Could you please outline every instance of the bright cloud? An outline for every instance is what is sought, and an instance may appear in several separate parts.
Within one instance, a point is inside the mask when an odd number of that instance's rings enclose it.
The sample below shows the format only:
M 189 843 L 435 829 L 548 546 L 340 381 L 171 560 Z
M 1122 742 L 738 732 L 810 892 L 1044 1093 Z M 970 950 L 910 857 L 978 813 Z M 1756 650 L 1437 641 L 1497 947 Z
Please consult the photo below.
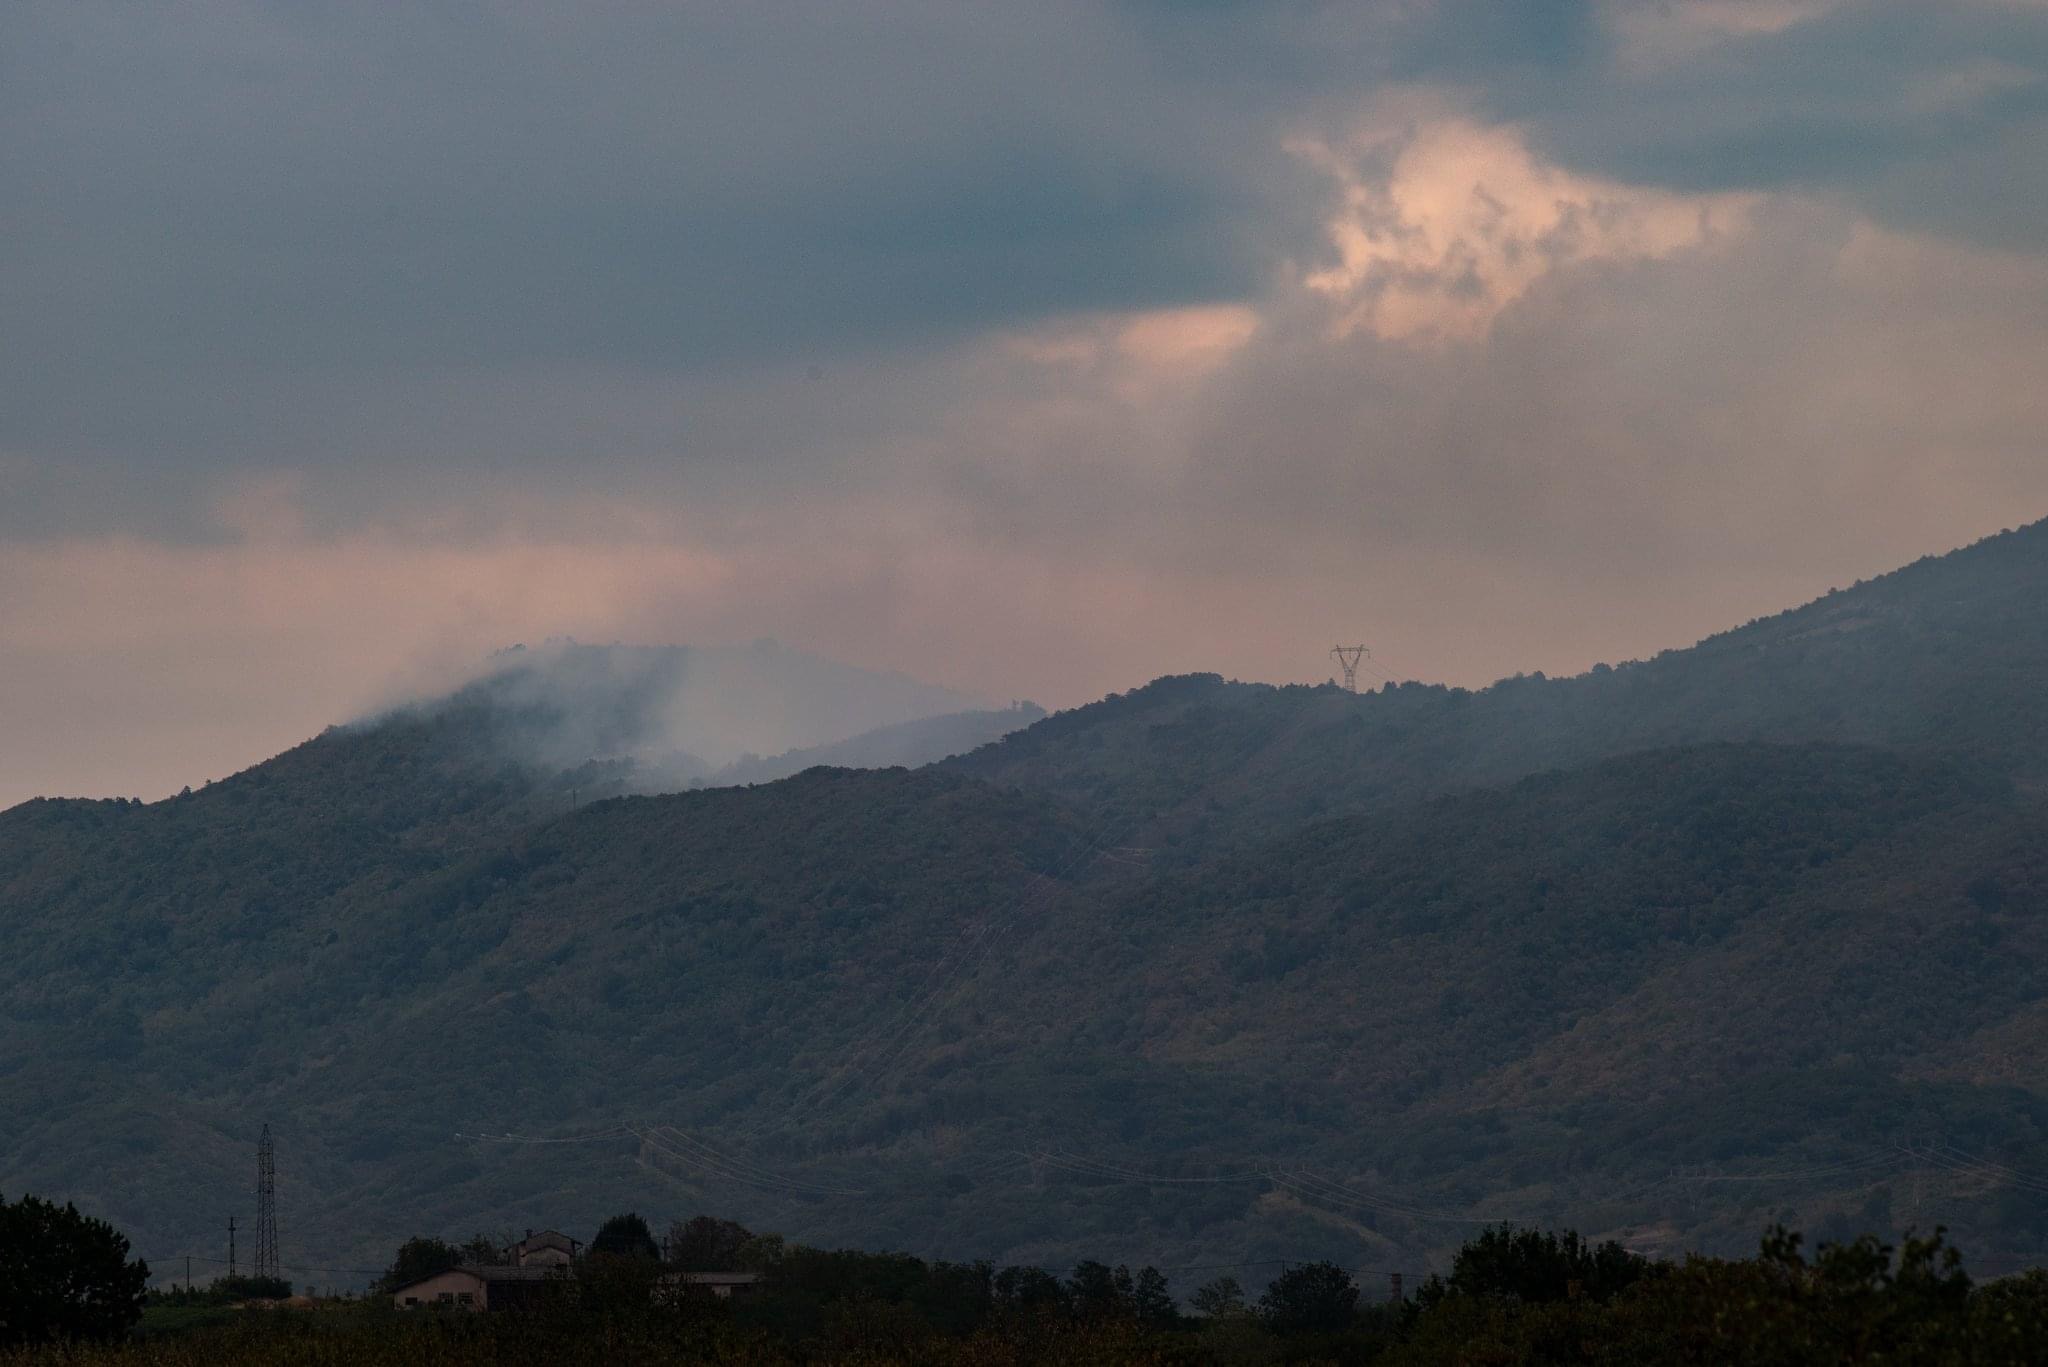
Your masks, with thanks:
M 1439 118 L 1394 133 L 1368 132 L 1344 143 L 1299 139 L 1292 150 L 1327 171 L 1342 188 L 1341 205 L 1327 226 L 1339 264 L 1307 275 L 1304 282 L 1338 309 L 1332 328 L 1340 337 L 1363 329 L 1385 339 L 1424 343 L 1471 340 L 1484 334 L 1499 315 L 1551 272 L 1591 262 L 1621 263 L 1664 258 L 1740 233 L 1754 196 L 1676 194 L 1575 174 L 1537 160 L 1514 128 L 1484 126 L 1458 118 Z

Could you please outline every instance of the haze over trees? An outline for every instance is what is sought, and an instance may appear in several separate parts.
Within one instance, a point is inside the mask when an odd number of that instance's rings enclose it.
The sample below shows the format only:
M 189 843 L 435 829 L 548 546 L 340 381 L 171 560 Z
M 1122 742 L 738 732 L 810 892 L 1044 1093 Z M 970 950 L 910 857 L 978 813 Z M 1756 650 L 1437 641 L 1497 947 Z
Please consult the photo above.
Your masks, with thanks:
M 541 761 L 508 745 L 535 717 L 485 688 L 331 732 L 231 779 L 159 804 L 37 800 L 0 814 L 0 1111 L 18 1117 L 0 1174 L 118 1220 L 153 1257 L 212 1247 L 223 1203 L 246 1189 L 255 1124 L 274 1124 L 292 1259 L 381 1267 L 410 1229 L 581 1222 L 682 1199 L 814 1246 L 901 1247 L 964 1263 L 1194 1267 L 1233 1257 L 1424 1272 L 1443 1267 L 1477 1220 L 1628 1235 L 1632 1247 L 1741 1253 L 1779 1219 L 1833 1240 L 1945 1224 L 1992 1264 L 2048 1257 L 2048 1016 L 2035 967 L 2048 953 L 2048 528 L 2031 527 L 1645 663 L 1468 692 L 1405 683 L 1364 695 L 1176 677 L 1058 715 L 948 762 L 913 770 L 813 770 L 761 786 L 589 801 L 626 777 L 596 751 Z

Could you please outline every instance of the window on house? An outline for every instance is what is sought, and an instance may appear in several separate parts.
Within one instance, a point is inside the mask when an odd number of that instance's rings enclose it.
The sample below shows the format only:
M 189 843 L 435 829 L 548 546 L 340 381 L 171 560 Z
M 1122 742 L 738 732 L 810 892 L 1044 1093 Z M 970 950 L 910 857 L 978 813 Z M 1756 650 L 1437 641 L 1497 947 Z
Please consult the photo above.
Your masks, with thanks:
M 420 1305 L 419 1297 L 410 1296 L 405 1298 L 404 1304 L 410 1307 Z
M 471 1305 L 473 1302 L 473 1293 L 457 1293 L 456 1300 L 459 1305 Z

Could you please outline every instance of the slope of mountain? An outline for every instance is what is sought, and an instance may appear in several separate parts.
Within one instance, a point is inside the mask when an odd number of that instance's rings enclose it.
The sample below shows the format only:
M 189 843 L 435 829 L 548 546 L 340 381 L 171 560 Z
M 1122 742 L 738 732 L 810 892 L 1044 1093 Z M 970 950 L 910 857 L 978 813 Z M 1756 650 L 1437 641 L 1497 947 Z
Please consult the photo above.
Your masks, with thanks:
M 485 706 L 499 719 L 498 742 L 506 755 L 543 768 L 563 769 L 591 759 L 626 760 L 686 779 L 743 757 L 830 744 L 882 728 L 973 709 L 971 698 L 895 674 L 866 671 L 763 640 L 737 648 L 560 644 L 500 651 L 484 676 L 457 692 L 454 701 Z
M 194 857 L 173 876 L 98 883 L 80 862 L 11 864 L 0 877 L 8 956 L 0 971 L 0 1110 L 13 1117 L 1 1170 L 9 1187 L 76 1192 L 161 1251 L 163 1239 L 209 1246 L 219 1202 L 245 1192 L 243 1146 L 227 1137 L 266 1119 L 288 1136 L 282 1191 L 299 1237 L 367 1258 L 416 1212 L 459 1221 L 546 1203 L 534 1188 L 507 1188 L 453 1130 L 616 1125 L 622 1118 L 700 1116 L 733 1107 L 811 1043 L 803 1024 L 823 1014 L 843 1033 L 882 1027 L 930 966 L 986 909 L 1046 875 L 1078 840 L 1051 805 L 940 774 L 817 772 L 775 786 L 597 803 L 531 826 L 490 850 L 452 857 L 429 874 L 339 881 L 323 895 L 308 880 L 275 897 L 268 871 Z M 65 831 L 98 849 L 106 832 L 73 819 L 78 804 L 34 803 L 5 815 L 0 846 L 14 852 Z M 140 828 L 181 820 L 175 804 L 106 807 L 106 819 Z M 159 850 L 176 837 L 130 833 L 131 848 Z
M 705 787 L 771 782 L 817 766 L 863 769 L 924 766 L 972 750 L 1044 720 L 1045 712 L 1027 701 L 1002 710 L 981 710 L 942 715 L 880 728 L 832 744 L 795 749 L 767 758 L 747 756 L 710 774 L 701 781 Z
M 602 742 L 632 717 L 570 715 L 593 738 L 544 759 L 523 729 L 564 736 L 562 699 L 491 685 L 319 738 L 229 781 L 159 804 L 33 802 L 0 814 L 0 1109 L 0 1188 L 64 1196 L 133 1230 L 146 1254 L 206 1253 L 225 1214 L 245 1213 L 254 1130 L 277 1129 L 288 1263 L 371 1267 L 404 1235 L 712 1209 L 804 1239 L 1056 1263 L 1084 1254 L 1183 1266 L 1284 1256 L 1416 1269 L 1477 1221 L 1504 1216 L 1625 1232 L 1645 1243 L 1741 1246 L 1770 1218 L 1831 1232 L 1947 1221 L 1971 1247 L 2016 1260 L 2048 1255 L 2048 798 L 2043 797 L 2048 536 L 2032 528 L 1635 667 L 1467 693 L 1407 686 L 1367 696 L 1178 678 L 1060 715 L 932 769 L 807 772 L 773 784 L 628 798 L 636 761 Z
M 1307 820 L 1388 805 L 1648 748 L 1716 740 L 1833 741 L 1974 755 L 2033 781 L 2048 780 L 2048 713 L 2039 696 L 2048 668 L 2048 527 L 2044 522 L 1908 568 L 1679 651 L 1569 679 L 1518 676 L 1477 692 L 1410 683 L 1355 697 L 1332 687 L 1272 687 L 1197 676 L 1169 679 L 1065 714 L 949 763 L 963 773 L 1052 793 L 1125 821 L 1159 822 L 1154 839 L 1196 852 L 1244 834 L 1271 835 Z

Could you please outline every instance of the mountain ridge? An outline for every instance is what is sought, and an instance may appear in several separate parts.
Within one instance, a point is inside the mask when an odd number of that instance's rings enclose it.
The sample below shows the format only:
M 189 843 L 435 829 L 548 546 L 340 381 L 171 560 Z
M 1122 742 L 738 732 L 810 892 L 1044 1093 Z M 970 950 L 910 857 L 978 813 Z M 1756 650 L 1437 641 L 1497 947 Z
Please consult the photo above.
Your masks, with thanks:
M 756 786 L 634 797 L 623 761 L 519 762 L 496 739 L 499 714 L 475 695 L 330 732 L 229 780 L 158 804 L 35 800 L 0 814 L 0 1107 L 26 1119 L 0 1148 L 0 1185 L 66 1197 L 135 1231 L 147 1256 L 205 1248 L 263 1120 L 281 1136 L 281 1195 L 302 1261 L 369 1266 L 406 1234 L 707 1208 L 806 1239 L 1055 1264 L 1086 1249 L 1172 1266 L 1235 1257 L 1429 1258 L 1471 1221 L 1503 1214 L 1689 1247 L 1738 1248 L 1787 1211 L 1818 1232 L 1919 1223 L 1906 1193 L 1923 1190 L 1971 1245 L 2007 1259 L 2048 1258 L 2048 1110 L 2048 801 L 2042 794 L 2048 665 L 2048 535 L 2038 526 L 1627 668 L 1464 691 L 1408 683 L 1370 693 L 1164 678 L 922 769 L 815 769 Z

